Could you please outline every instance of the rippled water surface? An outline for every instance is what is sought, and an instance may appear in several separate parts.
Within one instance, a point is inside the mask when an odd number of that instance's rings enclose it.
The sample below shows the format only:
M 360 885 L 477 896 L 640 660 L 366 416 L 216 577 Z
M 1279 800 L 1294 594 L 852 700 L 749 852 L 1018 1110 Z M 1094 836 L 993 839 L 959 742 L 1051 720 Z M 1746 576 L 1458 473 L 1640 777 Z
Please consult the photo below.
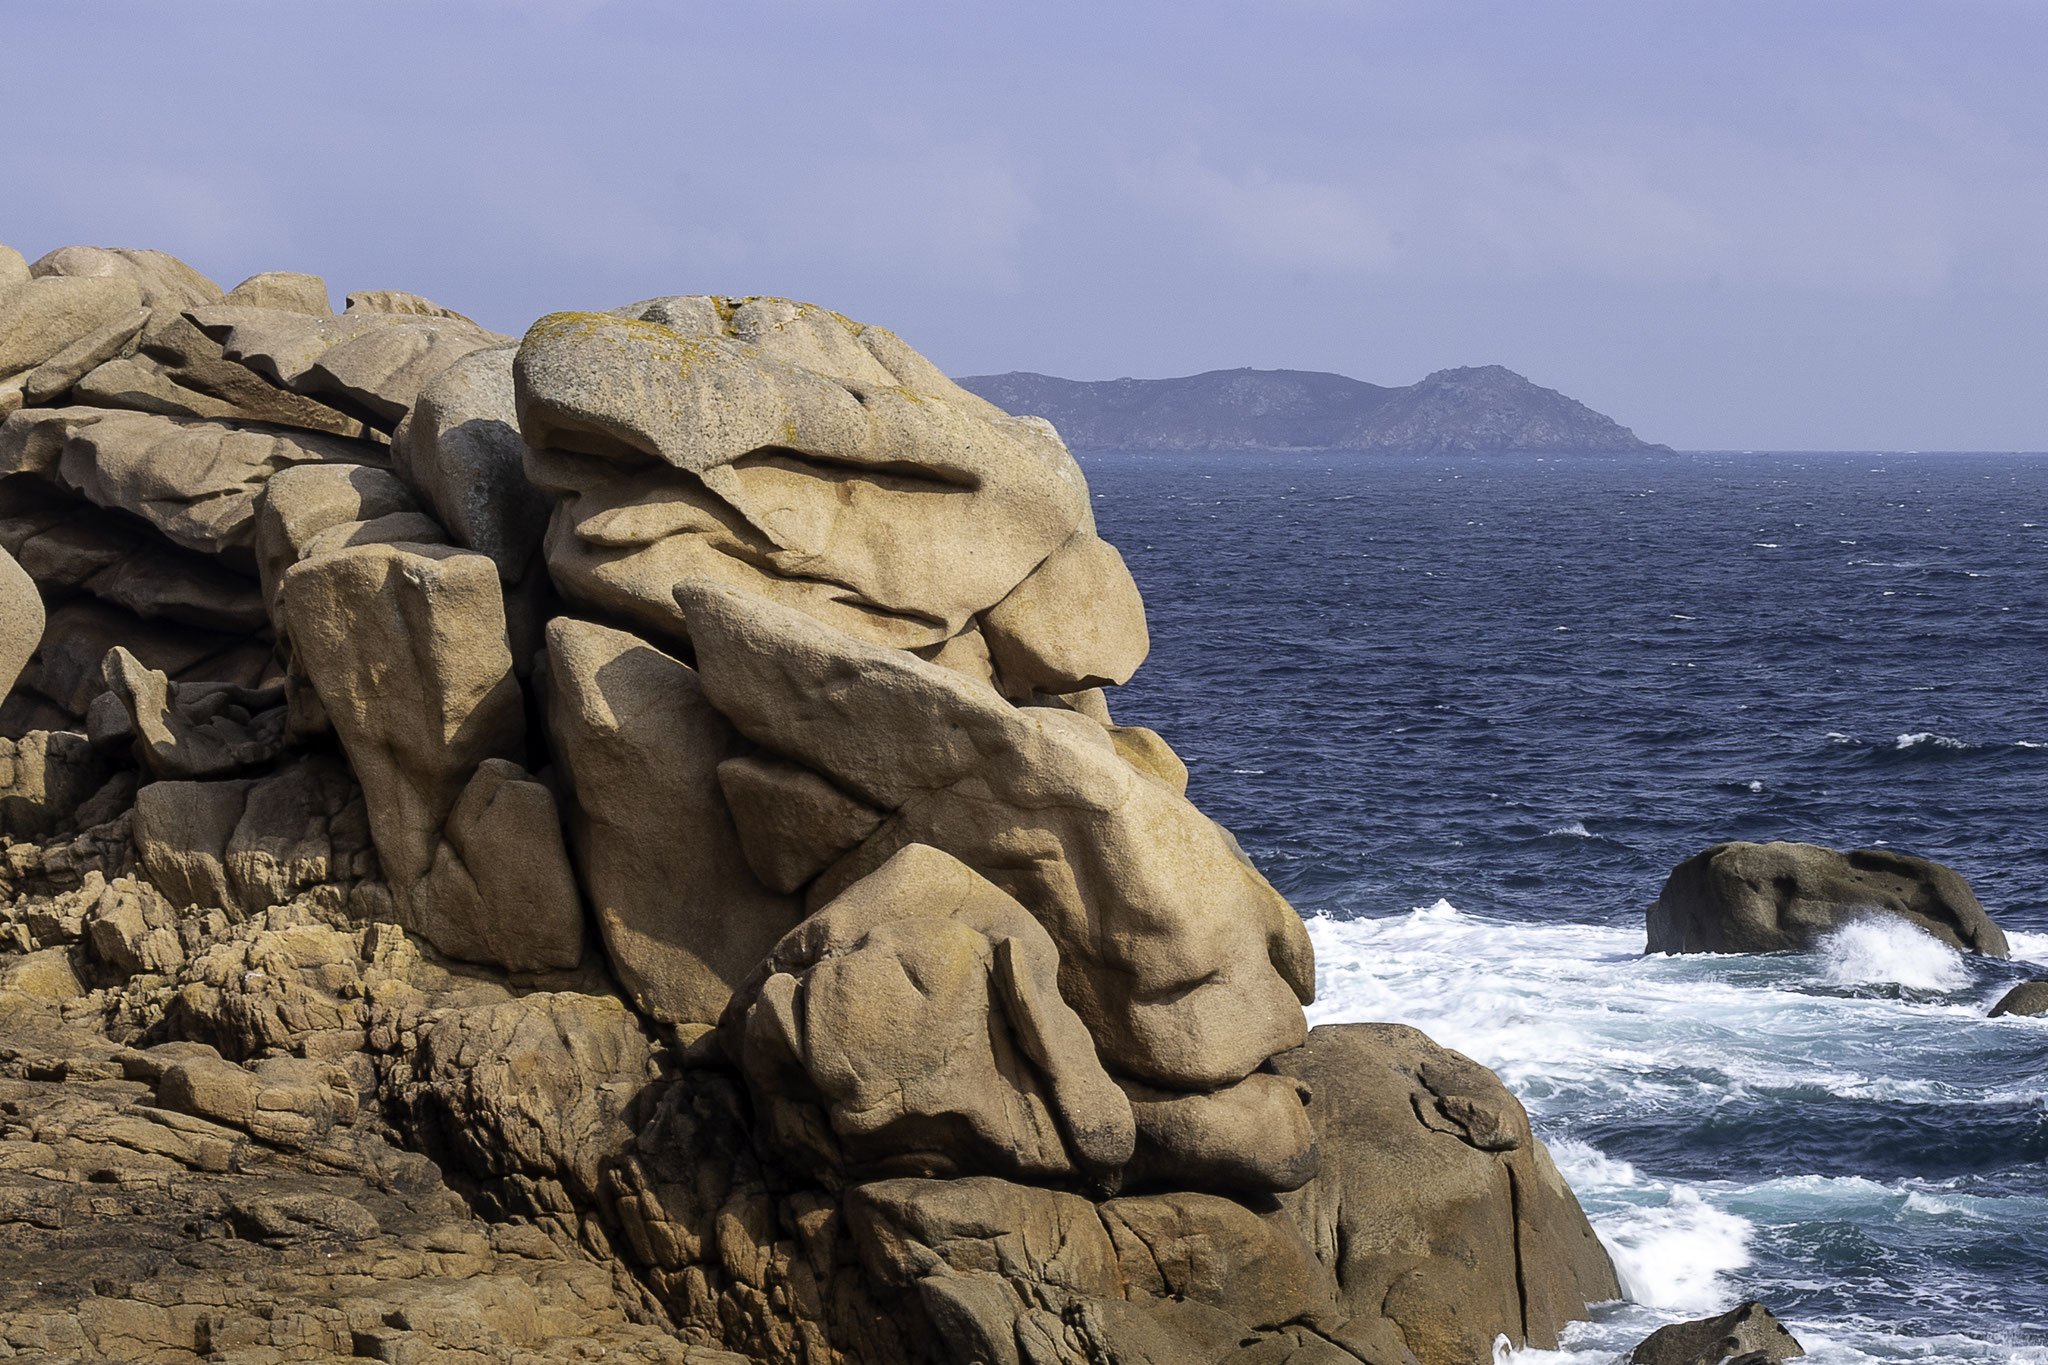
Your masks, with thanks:
M 1526 1102 L 1630 1282 L 1637 1304 L 1605 1309 L 1558 1360 L 1604 1361 L 1661 1322 L 1763 1297 L 1821 1360 L 2048 1361 L 2048 1020 L 1985 1019 L 1987 1005 L 2048 954 L 2048 457 L 1688 455 L 1650 458 L 1096 457 L 1084 459 L 1103 532 L 1120 546 L 1146 593 L 1155 649 L 1140 677 L 1111 700 L 1119 719 L 1160 729 L 1190 763 L 1193 799 L 1229 826 L 1312 923 L 1322 982 L 1313 1020 L 1398 1019 L 1495 1067 Z M 1964 958 L 1912 930 L 1857 928 L 1806 954 L 1642 959 L 1642 911 L 1676 861 L 1730 837 L 1891 846 L 1957 867 L 2014 940 L 2015 963 Z

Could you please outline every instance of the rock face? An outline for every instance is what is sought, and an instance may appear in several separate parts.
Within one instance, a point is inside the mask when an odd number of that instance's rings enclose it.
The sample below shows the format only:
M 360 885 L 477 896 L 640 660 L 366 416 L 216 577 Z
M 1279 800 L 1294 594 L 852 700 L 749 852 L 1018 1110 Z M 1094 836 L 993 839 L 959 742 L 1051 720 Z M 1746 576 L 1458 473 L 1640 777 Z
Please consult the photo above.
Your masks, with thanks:
M 1297 1228 L 1336 1277 L 1338 1301 L 1357 1318 L 1390 1322 L 1407 1348 L 1422 1360 L 1486 1360 L 1498 1330 L 1539 1350 L 1557 1348 L 1556 1329 L 1584 1304 L 1621 1296 L 1614 1269 L 1516 1099 L 1484 1068 L 1405 1027 L 1383 1024 L 1320 1027 L 1303 1048 L 1275 1059 L 1276 1070 L 1306 1084 L 1324 1170 L 1314 1183 L 1283 1201 Z M 1359 1341 L 1367 1359 L 1382 1337 Z
M 1639 1344 L 1627 1358 L 1630 1365 L 1763 1365 L 1805 1356 L 1803 1347 L 1765 1306 L 1750 1300 L 1715 1318 L 1667 1325 Z
M 1011 416 L 956 386 L 892 333 L 790 300 L 679 297 L 541 319 L 518 344 L 406 291 L 356 291 L 337 315 L 317 277 L 268 272 L 226 291 L 161 253 L 69 247 L 29 265 L 0 255 L 0 668 L 0 1181 L 0 1338 L 11 1351 L 86 1359 L 569 1358 L 885 1365 L 948 1361 L 1458 1362 L 1489 1359 L 1496 1336 L 1540 1347 L 1615 1286 L 1610 1266 L 1516 1103 L 1485 1070 L 1402 1029 L 1306 1029 L 1315 966 L 1300 918 L 1186 795 L 1186 767 L 1153 731 L 1115 724 L 1101 690 L 1129 679 L 1149 648 L 1142 601 L 1118 552 L 1096 535 L 1080 471 L 1049 424 Z
M 1958 873 L 1927 860 L 1882 850 L 1840 852 L 1808 844 L 1735 842 L 1713 846 L 1676 867 L 1649 911 L 1647 952 L 1766 952 L 1808 949 L 1824 933 L 1862 916 L 1883 915 L 1900 918 L 1960 950 L 2001 958 L 2010 956 L 2006 939 Z
M 0 550 L 0 694 L 11 689 L 41 639 L 45 621 L 44 608 L 34 581 L 5 550 Z

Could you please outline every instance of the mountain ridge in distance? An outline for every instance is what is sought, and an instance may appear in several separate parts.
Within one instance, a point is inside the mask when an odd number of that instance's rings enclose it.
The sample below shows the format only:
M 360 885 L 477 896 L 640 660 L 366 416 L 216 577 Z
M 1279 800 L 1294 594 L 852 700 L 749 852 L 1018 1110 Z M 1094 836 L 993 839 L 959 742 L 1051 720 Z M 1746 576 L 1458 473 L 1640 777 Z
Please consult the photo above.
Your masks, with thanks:
M 1334 450 L 1398 453 L 1657 453 L 1671 448 L 1642 441 L 1632 431 L 1588 406 L 1497 365 L 1438 370 L 1412 386 L 1384 387 L 1333 373 L 1240 368 L 1169 379 L 1078 381 L 1027 372 L 962 377 L 955 382 L 1008 411 L 1047 418 L 1075 450 L 1226 452 Z

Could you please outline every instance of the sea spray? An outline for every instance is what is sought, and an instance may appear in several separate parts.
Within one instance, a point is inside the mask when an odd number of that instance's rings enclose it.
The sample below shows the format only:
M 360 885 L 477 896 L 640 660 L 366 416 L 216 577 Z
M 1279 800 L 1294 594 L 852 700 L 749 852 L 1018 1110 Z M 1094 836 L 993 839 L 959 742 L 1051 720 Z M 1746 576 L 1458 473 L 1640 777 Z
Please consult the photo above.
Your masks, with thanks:
M 1815 947 L 1824 981 L 1841 986 L 1890 983 L 1920 991 L 1958 991 L 1970 985 L 1972 979 L 1959 951 L 1912 924 L 1896 917 L 1873 915 L 1850 922 L 1824 936 Z

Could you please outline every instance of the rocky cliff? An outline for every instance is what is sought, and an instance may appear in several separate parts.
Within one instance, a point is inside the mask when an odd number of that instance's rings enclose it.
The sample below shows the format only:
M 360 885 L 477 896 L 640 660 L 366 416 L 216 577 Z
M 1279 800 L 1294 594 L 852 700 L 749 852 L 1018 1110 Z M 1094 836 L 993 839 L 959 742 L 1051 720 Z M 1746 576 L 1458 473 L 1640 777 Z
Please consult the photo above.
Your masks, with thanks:
M 30 263 L 0 248 L 0 950 L 0 1338 L 27 1359 L 748 1360 L 779 1362 L 1486 1362 L 1498 1337 L 1539 1346 L 1617 1288 L 1611 1266 L 1516 1100 L 1484 1069 L 1405 1028 L 1306 1028 L 1315 964 L 1302 922 L 1222 830 L 1185 799 L 1186 770 L 1160 735 L 1114 721 L 1106 696 L 1148 652 L 1143 603 L 1117 551 L 1095 534 L 1084 479 L 1052 425 L 1011 415 L 954 384 L 891 332 L 785 299 L 685 296 L 544 317 L 514 340 L 410 293 L 357 292 L 338 315 L 315 277 L 267 273 L 227 290 L 160 252 L 69 247 Z
M 1440 370 L 1411 386 L 1387 388 L 1329 373 L 1236 369 L 1163 380 L 1076 381 L 1023 372 L 963 378 L 960 385 L 1007 409 L 1050 419 L 1075 449 L 1139 451 L 1245 451 L 1332 450 L 1422 454 L 1493 452 L 1655 452 L 1669 449 L 1647 443 L 1608 417 L 1498 365 Z

